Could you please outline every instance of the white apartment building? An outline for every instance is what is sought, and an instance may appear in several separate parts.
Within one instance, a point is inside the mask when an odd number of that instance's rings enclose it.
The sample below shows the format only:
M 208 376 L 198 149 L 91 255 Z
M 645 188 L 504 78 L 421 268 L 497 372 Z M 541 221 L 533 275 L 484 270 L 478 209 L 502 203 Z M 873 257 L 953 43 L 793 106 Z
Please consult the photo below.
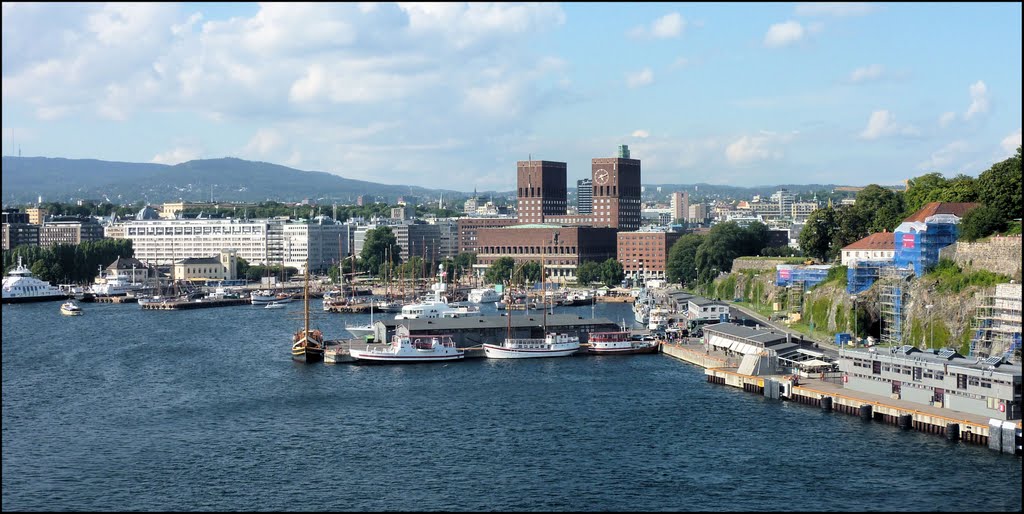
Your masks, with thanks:
M 350 225 L 338 225 L 324 217 L 316 221 L 305 223 L 274 220 L 196 219 L 129 221 L 113 225 L 106 229 L 107 237 L 132 239 L 135 258 L 154 266 L 168 265 L 189 258 L 217 257 L 222 250 L 234 250 L 237 256 L 253 265 L 263 264 L 292 266 L 305 271 L 307 253 L 312 271 L 324 271 L 348 250 Z

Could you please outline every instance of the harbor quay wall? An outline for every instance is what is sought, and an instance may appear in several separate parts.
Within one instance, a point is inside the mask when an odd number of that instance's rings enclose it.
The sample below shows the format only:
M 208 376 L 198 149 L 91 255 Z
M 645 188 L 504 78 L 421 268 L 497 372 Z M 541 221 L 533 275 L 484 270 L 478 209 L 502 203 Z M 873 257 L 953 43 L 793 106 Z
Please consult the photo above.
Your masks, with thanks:
M 816 380 L 794 375 L 751 376 L 737 372 L 737 362 L 713 351 L 708 351 L 700 344 L 663 343 L 661 353 L 704 368 L 707 382 L 735 387 L 771 398 L 792 401 L 821 409 L 859 416 L 863 419 L 896 425 L 904 429 L 945 436 L 948 440 L 961 440 L 967 443 L 985 445 L 997 451 L 1019 453 L 1021 426 L 1020 419 L 1013 423 L 1008 433 L 1005 424 L 1001 428 L 990 426 L 991 421 L 978 416 L 895 400 L 845 389 L 842 384 L 827 380 Z M 989 438 L 993 430 L 997 438 Z

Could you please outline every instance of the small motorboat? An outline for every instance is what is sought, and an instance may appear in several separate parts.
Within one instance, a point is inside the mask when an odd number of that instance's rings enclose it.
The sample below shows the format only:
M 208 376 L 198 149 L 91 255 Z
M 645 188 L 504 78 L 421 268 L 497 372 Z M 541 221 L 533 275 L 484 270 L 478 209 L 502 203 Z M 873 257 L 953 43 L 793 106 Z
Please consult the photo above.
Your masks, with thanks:
M 266 304 L 264 308 L 267 309 L 279 309 L 287 307 L 288 302 L 284 302 L 277 301 Z
M 71 316 L 78 315 L 82 315 L 84 311 L 81 308 L 74 300 L 69 300 L 62 304 L 60 310 L 61 314 Z

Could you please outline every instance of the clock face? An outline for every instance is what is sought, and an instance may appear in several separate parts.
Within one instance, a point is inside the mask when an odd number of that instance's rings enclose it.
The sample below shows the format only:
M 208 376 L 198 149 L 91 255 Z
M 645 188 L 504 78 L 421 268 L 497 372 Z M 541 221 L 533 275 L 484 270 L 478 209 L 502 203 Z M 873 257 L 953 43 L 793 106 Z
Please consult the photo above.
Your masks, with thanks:
M 599 169 L 595 175 L 595 180 L 600 184 L 606 184 L 608 181 L 609 173 L 604 169 Z

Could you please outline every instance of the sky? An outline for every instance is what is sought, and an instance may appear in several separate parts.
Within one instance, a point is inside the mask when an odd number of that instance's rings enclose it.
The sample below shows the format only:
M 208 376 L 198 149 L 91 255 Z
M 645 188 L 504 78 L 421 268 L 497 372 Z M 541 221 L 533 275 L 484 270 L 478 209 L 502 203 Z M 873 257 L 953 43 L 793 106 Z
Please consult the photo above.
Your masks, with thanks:
M 569 186 L 591 174 L 590 159 L 615 156 L 620 143 L 641 161 L 643 184 L 724 184 L 740 186 L 825 183 L 852 185 L 893 184 L 931 172 L 976 175 L 1013 154 L 1021 142 L 1022 55 L 1021 3 L 496 3 L 385 4 L 363 3 L 2 3 L 2 154 L 175 164 L 195 159 L 235 157 L 376 182 L 470 191 L 513 190 L 517 160 L 538 159 L 567 162 Z

